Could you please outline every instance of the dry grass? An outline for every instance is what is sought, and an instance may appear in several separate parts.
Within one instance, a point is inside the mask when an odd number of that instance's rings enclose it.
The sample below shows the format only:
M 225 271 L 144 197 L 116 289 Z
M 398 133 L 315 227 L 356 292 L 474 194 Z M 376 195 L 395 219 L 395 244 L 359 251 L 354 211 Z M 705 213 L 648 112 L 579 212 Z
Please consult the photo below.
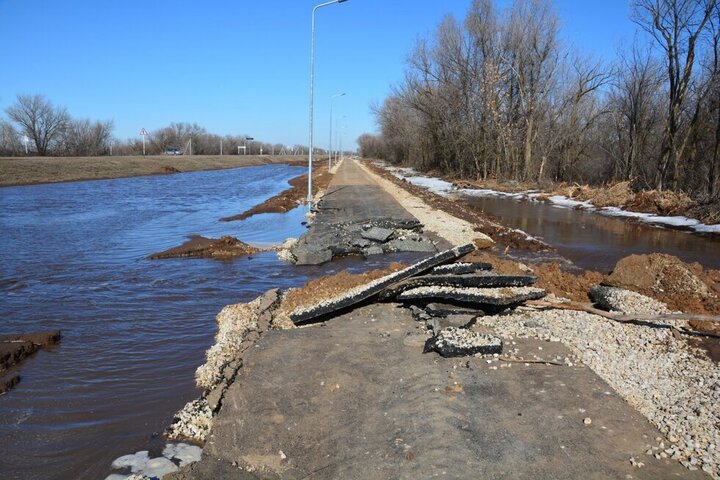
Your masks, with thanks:
M 115 178 L 142 176 L 204 170 L 212 170 L 280 163 L 306 163 L 303 156 L 240 156 L 236 155 L 214 156 L 198 155 L 196 156 L 162 156 L 64 157 L 42 157 L 0 158 L 0 186 L 20 185 Z

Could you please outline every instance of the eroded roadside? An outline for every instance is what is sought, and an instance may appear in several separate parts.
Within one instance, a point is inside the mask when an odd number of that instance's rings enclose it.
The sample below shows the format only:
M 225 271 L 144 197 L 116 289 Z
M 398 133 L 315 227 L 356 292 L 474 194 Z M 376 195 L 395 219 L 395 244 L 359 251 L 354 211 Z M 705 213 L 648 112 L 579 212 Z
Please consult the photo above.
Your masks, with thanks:
M 447 257 L 443 262 L 459 262 L 412 281 L 394 276 L 406 269 L 397 266 L 364 275 L 328 277 L 291 293 L 272 290 L 250 303 L 227 306 L 218 316 L 217 344 L 208 351 L 208 362 L 198 370 L 197 379 L 205 393 L 179 414 L 169 434 L 206 442 L 203 460 L 169 476 L 173 479 L 212 478 L 380 478 L 448 473 L 458 477 L 515 474 L 568 479 L 591 474 L 610 477 L 656 478 L 675 474 L 688 478 L 703 478 L 699 470 L 718 476 L 718 419 L 715 410 L 720 383 L 716 365 L 686 343 L 686 320 L 656 320 L 655 325 L 623 323 L 585 312 L 568 310 L 561 296 L 585 302 L 592 286 L 610 278 L 598 273 L 573 274 L 558 268 L 523 264 L 502 256 L 509 242 L 497 249 Z M 505 348 L 500 353 L 445 358 L 422 350 L 443 331 L 465 340 L 499 339 Z M 381 303 L 367 296 L 351 309 L 321 314 L 315 326 L 293 329 L 295 316 L 320 304 L 342 304 L 342 299 L 382 283 L 386 278 L 395 294 Z M 661 314 L 668 309 L 654 299 L 627 291 L 627 287 L 599 291 L 596 301 L 625 314 Z M 498 282 L 533 283 L 548 295 L 543 305 L 526 303 L 515 296 L 528 290 L 491 290 Z M 488 229 L 489 220 L 480 218 L 471 231 Z M 696 275 L 707 287 L 707 299 L 718 291 Z M 498 296 L 513 299 L 498 309 Z M 658 269 L 676 279 L 678 270 Z M 539 452 L 528 462 L 527 451 Z M 450 232 L 456 228 L 442 220 Z

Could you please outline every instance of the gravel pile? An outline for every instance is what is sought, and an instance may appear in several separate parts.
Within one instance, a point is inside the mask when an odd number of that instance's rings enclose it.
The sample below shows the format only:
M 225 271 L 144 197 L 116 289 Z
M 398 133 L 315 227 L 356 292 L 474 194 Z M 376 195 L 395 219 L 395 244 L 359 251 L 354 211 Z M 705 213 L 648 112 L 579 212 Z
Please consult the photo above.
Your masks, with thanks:
M 535 337 L 548 340 L 559 339 L 571 348 L 579 358 L 609 384 L 630 404 L 639 411 L 668 438 L 647 452 L 653 455 L 676 459 L 691 470 L 701 469 L 716 478 L 720 477 L 720 375 L 720 369 L 711 361 L 694 355 L 684 341 L 676 339 L 669 330 L 614 322 L 585 312 L 561 310 L 515 312 L 511 314 L 481 317 L 477 321 L 478 325 L 491 326 L 501 337 Z M 627 311 L 641 306 L 624 305 L 620 310 Z
M 280 300 L 279 291 L 272 290 L 251 302 L 228 305 L 224 307 L 216 317 L 218 328 L 215 340 L 215 344 L 206 351 L 206 363 L 200 366 L 196 371 L 196 382 L 199 387 L 209 391 L 222 380 L 224 367 L 236 359 L 242 347 L 242 343 L 249 332 L 258 330 L 258 320 L 261 314 L 277 305 Z
M 597 305 L 601 308 L 610 311 L 615 311 L 630 314 L 660 314 L 671 313 L 665 304 L 650 297 L 626 289 L 597 285 L 590 290 L 590 296 Z
M 448 327 L 443 329 L 434 337 L 429 339 L 425 346 L 425 352 L 434 351 L 438 352 L 442 357 L 453 357 L 480 354 L 501 354 L 503 345 L 502 340 L 498 337 L 456 327 Z
M 200 443 L 204 442 L 209 431 L 212 425 L 213 415 L 206 398 L 202 397 L 186 404 L 180 411 L 175 414 L 173 421 L 166 431 L 165 434 L 168 439 L 194 440 Z

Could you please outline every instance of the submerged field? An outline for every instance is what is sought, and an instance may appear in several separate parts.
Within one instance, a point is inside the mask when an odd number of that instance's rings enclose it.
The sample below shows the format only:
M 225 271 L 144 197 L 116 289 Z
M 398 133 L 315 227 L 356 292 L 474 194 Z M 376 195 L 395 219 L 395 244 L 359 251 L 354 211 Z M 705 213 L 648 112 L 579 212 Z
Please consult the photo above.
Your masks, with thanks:
M 193 156 L 127 156 L 93 157 L 22 157 L 0 158 L 0 186 L 25 185 L 30 184 L 130 177 L 205 170 L 211 170 L 268 164 L 305 162 L 305 156 L 239 155 L 195 155 Z

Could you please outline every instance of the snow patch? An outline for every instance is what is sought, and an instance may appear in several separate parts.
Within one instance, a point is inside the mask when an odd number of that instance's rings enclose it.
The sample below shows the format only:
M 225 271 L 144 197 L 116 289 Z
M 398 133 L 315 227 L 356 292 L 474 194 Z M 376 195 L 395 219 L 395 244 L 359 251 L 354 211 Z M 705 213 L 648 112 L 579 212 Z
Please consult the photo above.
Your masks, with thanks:
M 695 219 L 682 216 L 664 216 L 646 213 L 627 211 L 617 207 L 606 207 L 598 208 L 589 201 L 579 201 L 560 195 L 547 197 L 552 205 L 563 208 L 578 208 L 599 213 L 608 216 L 631 218 L 659 227 L 666 226 L 676 228 L 685 228 L 700 233 L 715 233 L 720 234 L 720 224 L 706 225 Z M 456 188 L 452 183 L 438 178 L 424 176 L 412 168 L 402 167 L 393 167 L 381 164 L 380 165 L 397 177 L 405 180 L 415 185 L 423 187 L 442 196 L 448 196 L 451 192 L 476 197 L 504 197 L 519 200 L 539 201 L 540 192 L 533 190 L 511 193 L 485 189 Z M 528 241 L 532 238 L 528 235 Z

